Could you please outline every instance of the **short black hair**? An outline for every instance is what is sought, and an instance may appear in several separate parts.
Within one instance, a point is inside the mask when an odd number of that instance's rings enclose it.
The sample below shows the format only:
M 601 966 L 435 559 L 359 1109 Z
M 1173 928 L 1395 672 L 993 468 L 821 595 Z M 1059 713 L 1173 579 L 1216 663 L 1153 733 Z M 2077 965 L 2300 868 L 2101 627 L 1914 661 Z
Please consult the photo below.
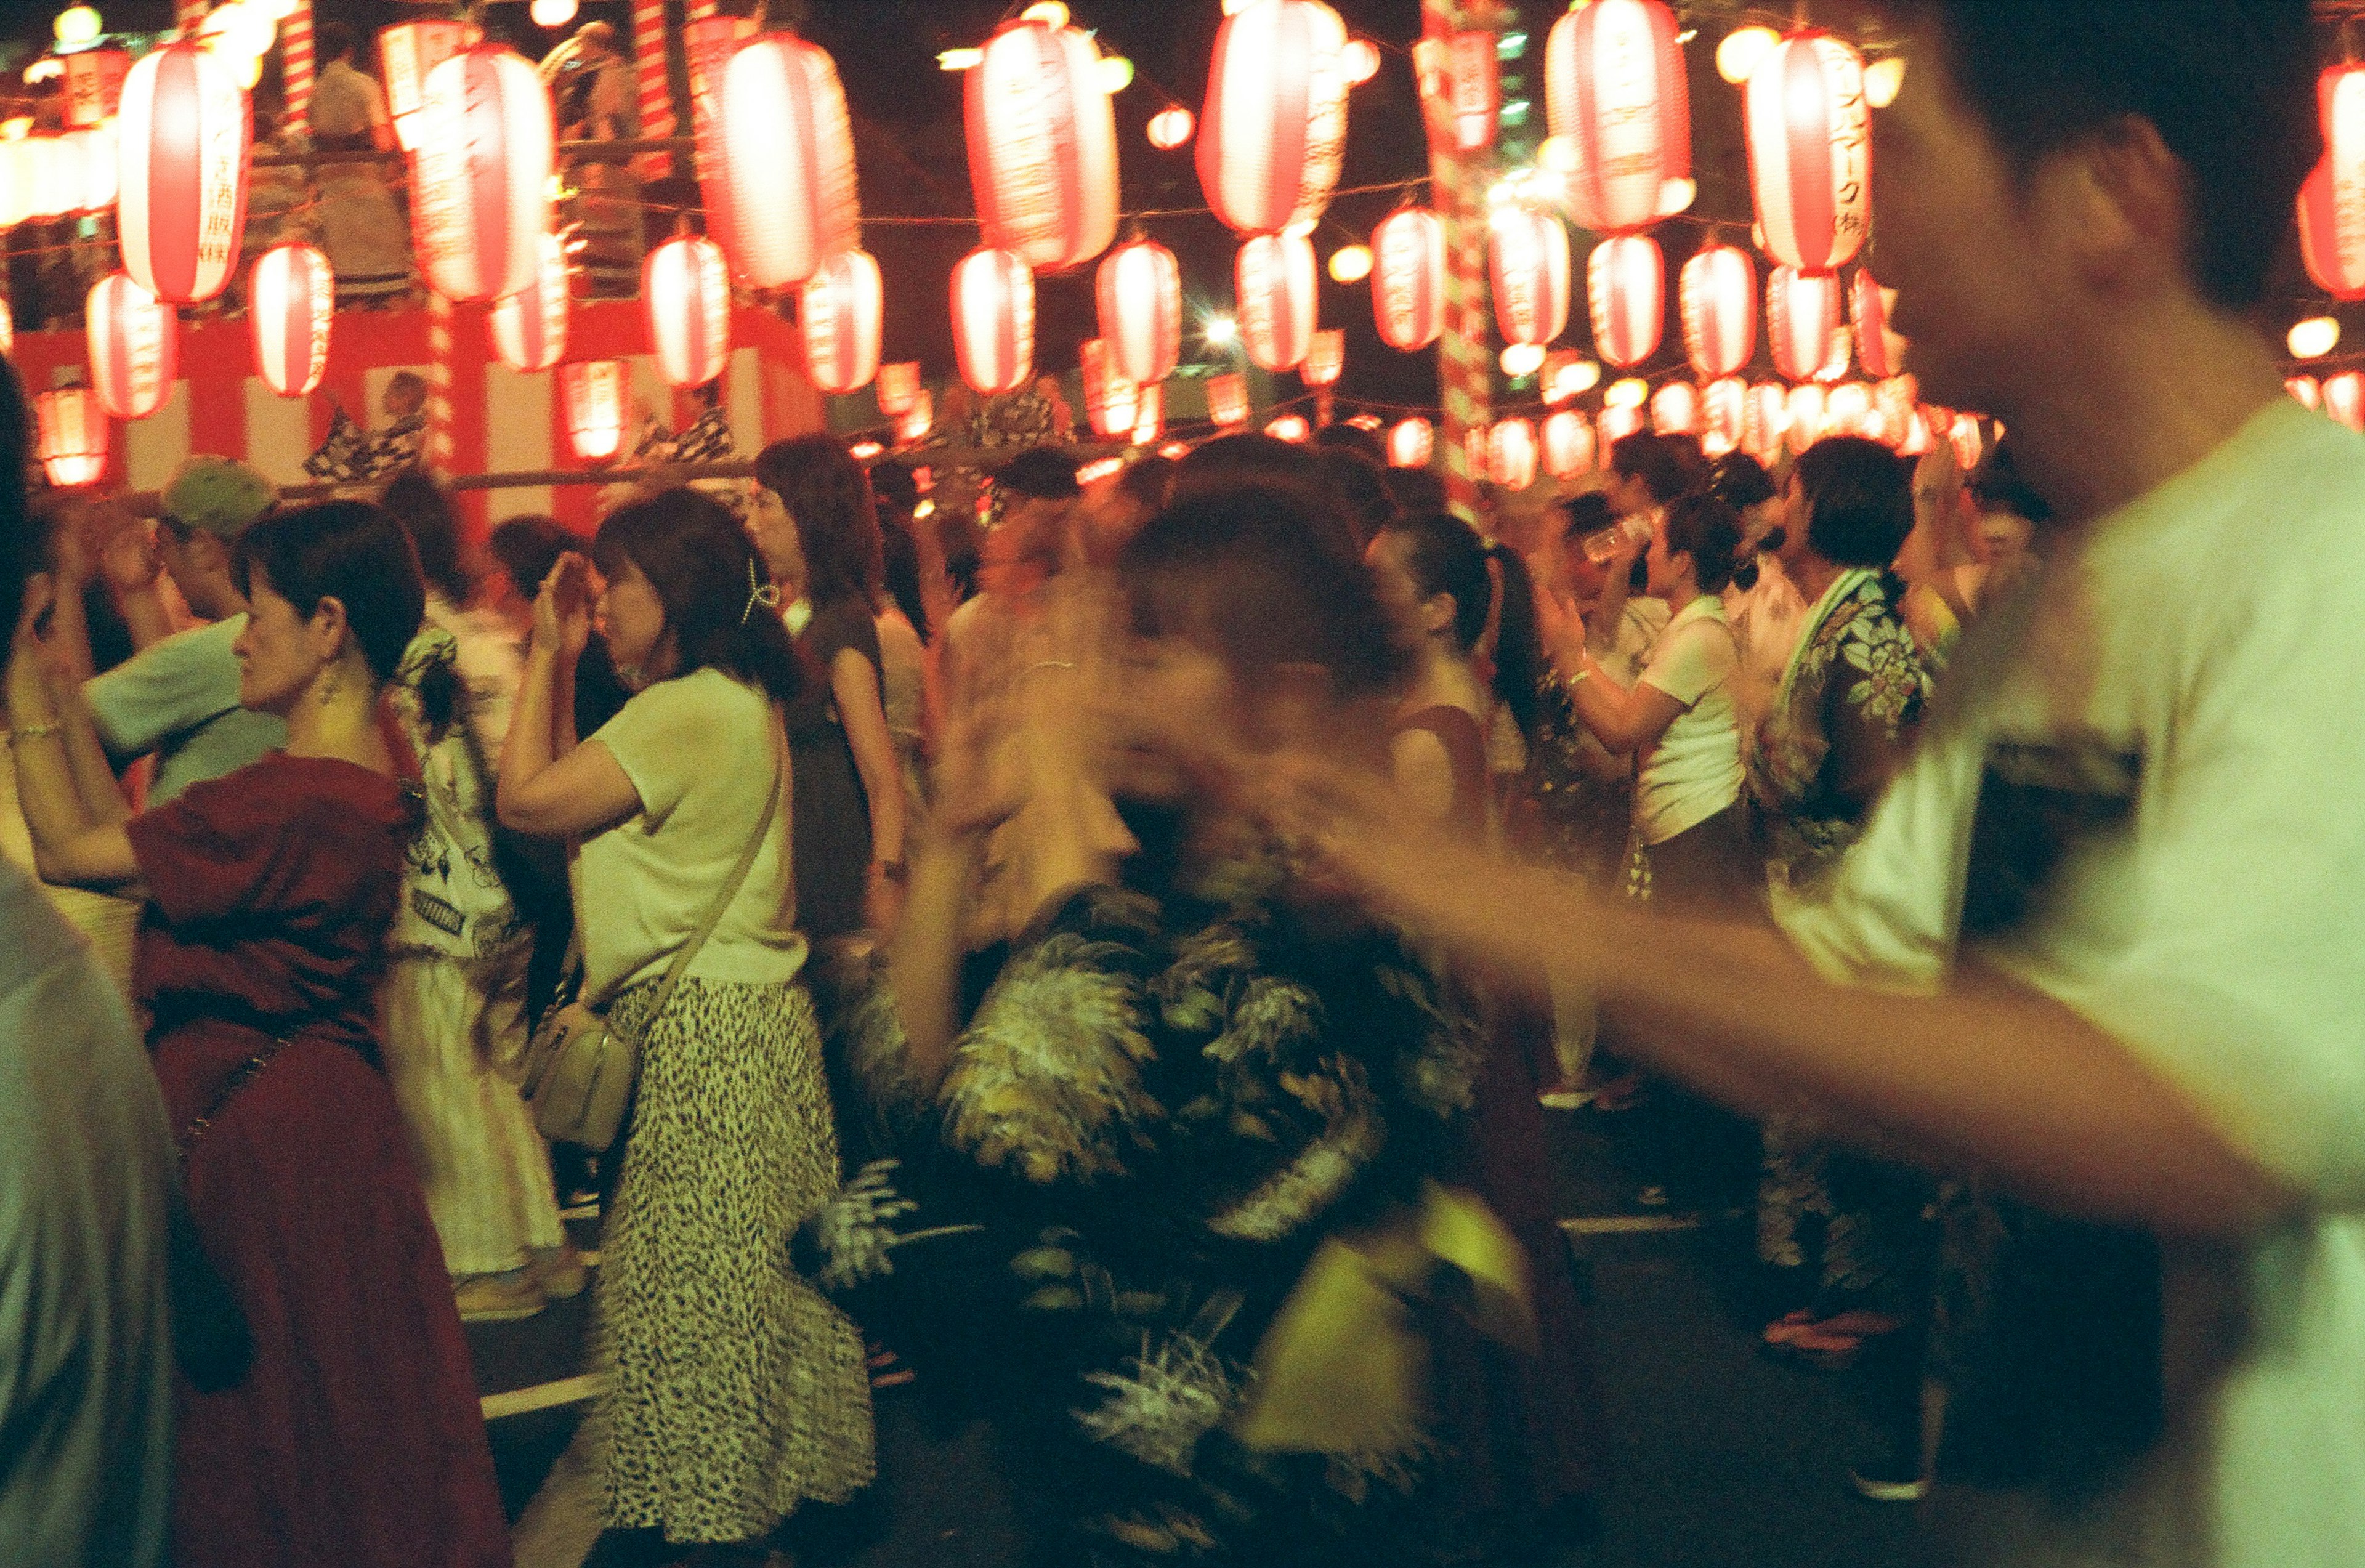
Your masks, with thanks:
M 1590 534 L 1610 526 L 1617 521 L 1607 496 L 1599 490 L 1589 490 L 1569 497 L 1559 504 L 1564 520 L 1560 532 L 1564 538 L 1573 533 Z
M 992 473 L 996 488 L 1019 496 L 1046 500 L 1069 500 L 1082 494 L 1076 477 L 1077 462 L 1072 453 L 1055 447 L 1035 447 L 1017 454 Z
M 1730 452 L 1710 464 L 1708 489 L 1739 511 L 1775 498 L 1778 492 L 1766 470 L 1755 457 L 1744 453 Z
M 1339 444 L 1317 448 L 1317 454 L 1328 486 L 1363 541 L 1368 541 L 1401 513 L 1387 486 L 1386 468 L 1354 446 Z
M 1708 476 L 1696 442 L 1688 448 L 1669 437 L 1648 431 L 1635 431 L 1616 440 L 1610 446 L 1610 467 L 1623 478 L 1640 478 L 1654 501 L 1662 506 L 1702 487 Z
M 1738 514 L 1729 505 L 1704 491 L 1679 496 L 1666 505 L 1664 523 L 1668 554 L 1688 554 L 1693 561 L 1695 580 L 1701 593 L 1719 594 L 1732 582 L 1742 547 L 1743 531 Z
M 240 595 L 251 599 L 257 577 L 306 620 L 314 613 L 322 600 L 333 598 L 342 606 L 348 628 L 373 675 L 382 682 L 392 678 L 424 617 L 424 582 L 409 532 L 382 506 L 361 499 L 337 499 L 277 510 L 241 532 L 233 548 L 232 573 Z
M 407 528 L 411 536 L 426 582 L 456 606 L 466 602 L 475 587 L 462 563 L 459 521 L 447 493 L 432 476 L 421 468 L 408 468 L 388 481 L 380 494 L 379 504 Z
M 2309 0 L 2149 0 L 2132 9 L 2124 0 L 1885 0 L 1900 21 L 1925 27 L 1941 47 L 1955 90 L 2023 177 L 2046 157 L 2129 117 L 2148 121 L 2189 173 L 2191 206 L 2187 263 L 2191 281 L 2205 297 L 2228 309 L 2245 310 L 2260 303 L 2292 224 L 2292 199 L 2323 151 L 2315 84 L 2318 62 Z
M 1468 523 L 1445 512 L 1395 518 L 1382 530 L 1382 536 L 1404 541 L 1404 564 L 1418 595 L 1423 600 L 1440 593 L 1452 595 L 1456 606 L 1452 630 L 1456 646 L 1465 654 L 1473 649 L 1485 630 L 1492 608 L 1493 588 L 1485 543 Z
M 1398 512 L 1412 514 L 1448 510 L 1449 492 L 1443 477 L 1430 467 L 1390 467 L 1384 473 L 1384 483 Z
M 1411 652 L 1396 635 L 1366 563 L 1348 547 L 1344 521 L 1320 516 L 1323 499 L 1301 487 L 1250 478 L 1186 491 L 1122 546 L 1115 569 L 1138 635 L 1178 635 L 1207 646 L 1247 685 L 1286 665 L 1310 665 L 1327 671 L 1335 696 L 1351 700 L 1395 691 L 1410 672 Z
M 1998 445 L 1987 454 L 1968 476 L 1966 487 L 1980 511 L 2006 511 L 2040 525 L 2050 521 L 2052 513 L 2049 504 L 2021 476 L 2007 443 Z
M 510 517 L 493 528 L 488 539 L 488 550 L 519 595 L 529 599 L 534 597 L 563 553 L 580 547 L 575 537 L 547 515 L 527 514 Z
M 1844 567 L 1888 568 L 1913 527 L 1912 465 L 1882 443 L 1861 436 L 1833 435 L 1816 442 L 1798 456 L 1793 470 L 1808 508 L 1807 543 L 1825 559 Z
M 1334 422 L 1317 428 L 1313 433 L 1312 443 L 1317 450 L 1344 450 L 1354 453 L 1383 467 L 1387 464 L 1385 444 L 1377 434 L 1358 425 L 1343 422 Z
M 613 578 L 628 561 L 644 576 L 664 607 L 665 627 L 675 638 L 677 677 L 708 667 L 761 688 L 775 703 L 792 705 L 812 688 L 812 678 L 779 615 L 766 610 L 750 591 L 763 580 L 762 563 L 731 510 L 711 496 L 688 487 L 674 487 L 623 504 L 601 522 L 591 553 L 603 576 Z
M 341 20 L 325 19 L 319 22 L 314 28 L 315 54 L 322 66 L 353 53 L 357 44 L 357 34 L 352 26 Z

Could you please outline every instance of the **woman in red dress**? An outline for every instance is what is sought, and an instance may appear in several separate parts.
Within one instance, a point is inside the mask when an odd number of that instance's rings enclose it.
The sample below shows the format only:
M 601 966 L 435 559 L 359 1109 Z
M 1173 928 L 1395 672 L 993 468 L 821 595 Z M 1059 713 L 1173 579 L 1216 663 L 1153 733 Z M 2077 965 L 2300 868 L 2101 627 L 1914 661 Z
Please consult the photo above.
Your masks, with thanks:
M 511 1559 L 466 1346 L 390 1090 L 378 1070 L 372 999 L 416 821 L 377 696 L 421 619 L 422 589 L 413 549 L 398 523 L 373 505 L 340 500 L 259 521 L 237 542 L 237 575 L 252 608 L 237 642 L 242 704 L 286 718 L 288 747 L 129 820 L 71 681 L 55 677 L 42 638 L 49 592 L 37 583 L 17 632 L 6 679 L 20 793 L 44 879 L 85 886 L 146 885 L 134 988 L 151 1018 L 149 1043 L 181 1148 L 188 1199 L 205 1250 L 242 1314 L 253 1351 L 245 1367 L 183 1368 L 177 1411 L 174 1560 L 193 1568 L 492 1568 Z

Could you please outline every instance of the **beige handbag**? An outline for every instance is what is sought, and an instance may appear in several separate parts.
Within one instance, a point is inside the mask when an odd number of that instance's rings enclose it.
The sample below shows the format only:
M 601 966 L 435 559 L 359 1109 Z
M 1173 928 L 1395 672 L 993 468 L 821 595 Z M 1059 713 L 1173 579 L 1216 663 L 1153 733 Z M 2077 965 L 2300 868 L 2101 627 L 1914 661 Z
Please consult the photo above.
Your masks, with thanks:
M 577 999 L 547 1010 L 527 1047 L 521 1089 L 544 1137 L 600 1153 L 611 1148 L 622 1127 L 637 1081 L 640 1050 L 638 1043 L 610 1026 L 603 1012 Z M 778 812 L 782 787 L 782 768 L 777 766 L 764 814 L 723 890 L 667 969 L 646 1026 L 651 1031 L 668 1005 L 680 979 L 743 887 Z M 580 929 L 569 957 L 579 959 Z

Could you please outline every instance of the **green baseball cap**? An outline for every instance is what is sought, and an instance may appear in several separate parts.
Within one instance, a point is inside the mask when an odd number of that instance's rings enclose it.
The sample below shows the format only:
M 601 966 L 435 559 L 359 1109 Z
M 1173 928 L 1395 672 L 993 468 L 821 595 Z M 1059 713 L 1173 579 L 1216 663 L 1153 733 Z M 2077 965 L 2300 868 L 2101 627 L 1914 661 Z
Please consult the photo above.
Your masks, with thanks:
M 206 531 L 229 543 L 276 505 L 276 487 L 255 468 L 234 459 L 211 455 L 196 455 L 183 460 L 163 495 L 163 514 L 187 529 Z

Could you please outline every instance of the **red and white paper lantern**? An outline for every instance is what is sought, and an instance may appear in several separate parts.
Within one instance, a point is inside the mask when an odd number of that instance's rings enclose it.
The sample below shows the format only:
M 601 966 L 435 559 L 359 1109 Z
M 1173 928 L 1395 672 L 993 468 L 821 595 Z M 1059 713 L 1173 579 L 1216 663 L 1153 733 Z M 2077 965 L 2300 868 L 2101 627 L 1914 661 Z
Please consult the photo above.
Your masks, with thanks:
M 1745 383 L 1737 377 L 1726 377 L 1710 382 L 1700 390 L 1700 434 L 1704 451 L 1711 457 L 1723 455 L 1742 446 L 1746 431 L 1749 391 Z
M 1579 410 L 1564 409 L 1548 415 L 1541 426 L 1544 472 L 1558 479 L 1571 479 L 1596 467 L 1597 441 L 1593 423 Z
M 1698 435 L 1700 431 L 1700 401 L 1698 387 L 1687 382 L 1671 381 L 1658 387 L 1651 398 L 1652 427 L 1659 434 Z
M 1389 465 L 1401 468 L 1425 468 L 1429 463 L 1434 450 L 1434 428 L 1427 419 L 1410 417 L 1400 420 L 1390 429 L 1386 443 Z
M 1780 264 L 1812 272 L 1833 270 L 1855 259 L 1869 230 L 1869 108 L 1864 94 L 1864 62 L 1855 48 L 1830 34 L 1810 28 L 1794 32 L 1767 52 L 1749 78 L 1745 91 L 1744 120 L 1750 175 L 1762 248 Z
M 2319 109 L 2324 156 L 2303 186 L 2297 205 L 2302 255 L 2308 274 L 2317 286 L 2341 301 L 2365 298 L 2365 63 L 2347 62 L 2325 70 L 2318 81 Z
M 1687 84 L 1676 19 L 1662 0 L 1593 0 L 1563 15 L 1548 38 L 1544 73 L 1549 131 L 1567 151 L 1566 188 L 1572 219 L 1583 228 L 1604 233 L 1632 232 L 1666 215 L 1673 198 L 1669 187 L 1690 178 L 1691 156 Z
M 1274 374 L 1295 368 L 1306 357 L 1315 328 L 1317 301 L 1316 259 L 1310 241 L 1300 233 L 1254 235 L 1241 243 L 1236 263 L 1238 324 L 1241 342 L 1252 364 Z
M 40 393 L 34 400 L 39 455 L 50 484 L 65 488 L 95 483 L 105 475 L 109 432 L 107 413 L 95 394 L 87 387 L 73 386 Z
M 418 122 L 412 220 L 415 242 L 430 288 L 454 303 L 490 301 L 534 286 L 542 262 L 543 238 L 553 228 L 550 190 L 555 165 L 555 130 L 551 100 L 530 62 L 502 46 L 480 43 L 443 61 L 427 74 Z
M 506 365 L 523 374 L 548 370 L 563 357 L 567 341 L 571 304 L 571 282 L 563 243 L 554 235 L 544 235 L 534 286 L 497 301 L 488 316 L 488 329 L 495 353 Z
M 1039 273 L 1059 273 L 1077 267 L 1106 249 L 1115 238 L 1118 206 L 1117 155 L 1111 99 L 1100 82 L 1100 53 L 1088 33 L 1042 19 L 1019 18 L 1003 24 L 984 45 L 980 62 L 965 73 L 965 120 L 972 191 L 984 244 L 1017 253 Z
M 1602 360 L 1620 368 L 1639 364 L 1657 351 L 1662 334 L 1664 312 L 1664 262 L 1657 241 L 1646 236 L 1620 234 L 1600 242 L 1588 260 L 1588 300 L 1597 351 Z
M 2287 392 L 2292 398 L 2312 410 L 2320 409 L 2322 400 L 2320 384 L 2315 376 L 2300 375 L 2288 378 L 2285 383 Z
M 116 48 L 82 49 L 58 57 L 61 64 L 65 125 L 77 129 L 96 127 L 119 115 L 121 91 L 132 62 L 129 50 Z
M 1570 261 L 1567 231 L 1556 215 L 1540 208 L 1515 205 L 1497 209 L 1489 222 L 1488 254 L 1496 321 L 1506 343 L 1544 346 L 1565 330 L 1569 310 Z
M 800 325 L 808 377 L 826 395 L 848 395 L 869 384 L 880 369 L 883 303 L 880 272 L 875 259 L 857 249 L 833 256 L 802 286 L 800 296 Z
M 250 273 L 249 308 L 257 375 L 281 398 L 306 397 L 319 385 L 327 367 L 334 306 L 334 274 L 328 256 L 311 245 L 288 241 L 267 249 L 255 259 Z
M 1249 390 L 1245 375 L 1236 373 L 1227 373 L 1208 377 L 1205 387 L 1210 420 L 1220 427 L 1230 428 L 1245 423 L 1250 414 Z
M 729 212 L 725 231 L 736 249 L 730 258 L 734 271 L 755 288 L 800 286 L 829 257 L 857 244 L 860 218 L 854 149 L 842 85 L 829 54 L 790 34 L 771 34 L 744 44 L 728 60 L 716 107 L 720 124 L 719 163 L 702 191 L 710 210 L 721 203 Z
M 1539 467 L 1540 449 L 1535 424 L 1526 418 L 1513 418 L 1495 421 L 1487 434 L 1487 475 L 1494 483 L 1507 489 L 1522 490 L 1533 486 Z
M 1179 360 L 1182 326 L 1182 302 L 1178 262 L 1170 249 L 1146 239 L 1136 239 L 1115 248 L 1102 262 L 1095 275 L 1095 297 L 1101 337 L 1108 344 L 1118 372 L 1139 386 L 1160 382 L 1171 373 Z
M 1014 391 L 1030 378 L 1033 370 L 1036 300 L 1033 274 L 1022 258 L 1007 252 L 984 247 L 967 255 L 953 269 L 950 287 L 953 327 L 959 371 L 965 382 L 980 395 L 993 396 Z
M 174 311 L 121 270 L 106 275 L 92 287 L 86 300 L 85 327 L 92 387 L 109 415 L 128 421 L 153 415 L 169 397 L 177 371 L 177 319 Z
M 1710 378 L 1732 375 L 1743 368 L 1754 353 L 1757 313 L 1755 269 L 1748 254 L 1735 247 L 1711 242 L 1696 252 L 1685 264 L 1679 274 L 1679 306 L 1687 356 L 1696 374 Z
M 1137 387 L 1117 368 L 1113 352 L 1104 339 L 1091 339 L 1080 343 L 1079 357 L 1087 420 L 1095 435 L 1106 440 L 1128 435 L 1136 426 L 1138 403 Z
M 1299 368 L 1302 381 L 1307 387 L 1320 387 L 1335 385 L 1342 374 L 1345 350 L 1344 332 L 1342 329 L 1328 329 L 1313 332 L 1306 355 Z
M 252 128 L 248 100 L 230 63 L 192 42 L 177 42 L 154 50 L 133 65 L 124 83 L 118 123 L 118 238 L 125 272 L 144 289 L 170 304 L 204 302 L 220 293 L 236 271 L 243 226 Z
M 1882 380 L 1901 373 L 1906 341 L 1888 328 L 1889 313 L 1897 291 L 1881 286 L 1867 267 L 1856 270 L 1850 287 L 1850 311 L 1856 361 L 1866 375 Z
M 1494 143 L 1499 115 L 1500 95 L 1496 34 L 1485 29 L 1469 29 L 1429 36 L 1415 44 L 1412 51 L 1418 83 L 1439 138 L 1456 151 L 1466 153 L 1482 151 Z
M 1446 239 L 1443 220 L 1429 208 L 1407 207 L 1389 216 L 1374 230 L 1370 245 L 1374 263 L 1370 284 L 1376 327 L 1382 341 L 1396 350 L 1411 352 L 1426 348 L 1439 338 L 1443 329 L 1446 274 Z
M 731 285 L 728 264 L 719 246 L 701 237 L 685 233 L 651 250 L 643 266 L 642 295 L 653 354 L 661 378 L 671 386 L 701 386 L 717 378 L 726 366 L 731 347 Z
M 1606 454 L 1615 442 L 1643 430 L 1647 418 L 1646 410 L 1641 405 L 1619 404 L 1605 407 L 1598 419 L 1598 449 Z
M 1265 433 L 1276 439 L 1295 443 L 1305 443 L 1310 441 L 1312 431 L 1310 423 L 1305 416 L 1293 413 L 1279 416 L 1269 421 L 1265 428 Z
M 1786 431 L 1789 448 L 1794 454 L 1801 452 L 1829 432 L 1829 391 L 1822 384 L 1810 381 L 1792 386 L 1788 395 L 1786 409 Z
M 426 79 L 435 67 L 476 41 L 476 29 L 469 24 L 459 20 L 432 19 L 401 23 L 383 28 L 378 35 L 379 62 L 388 113 L 398 146 L 407 152 L 417 151 L 420 123 L 416 118 L 423 106 Z
M 1197 168 L 1204 191 L 1216 216 L 1236 231 L 1252 235 L 1310 225 L 1321 217 L 1339 176 L 1346 138 L 1348 82 L 1340 59 L 1348 36 L 1337 14 L 1317 0 L 1258 0 L 1224 17 L 1217 32 L 1196 146 Z
M 1783 265 L 1769 274 L 1766 291 L 1766 322 L 1771 351 L 1777 372 L 1788 380 L 1804 381 L 1826 376 L 1834 334 L 1844 331 L 1842 281 L 1836 274 L 1806 274 Z
M 899 362 L 880 365 L 877 377 L 876 397 L 881 412 L 891 418 L 899 418 L 910 410 L 921 393 L 921 365 L 916 362 Z
M 1742 442 L 1743 449 L 1764 463 L 1771 463 L 1778 455 L 1788 424 L 1788 389 L 1775 382 L 1760 382 L 1749 387 Z
M 1130 440 L 1134 444 L 1142 445 L 1156 442 L 1162 432 L 1163 412 L 1163 386 L 1160 382 L 1136 386 L 1136 418 Z
M 557 368 L 563 415 L 576 455 L 587 461 L 600 461 L 614 456 L 621 448 L 629 412 L 627 366 L 619 360 L 568 363 Z
M 922 386 L 916 390 L 910 403 L 902 412 L 895 416 L 897 439 L 907 445 L 923 440 L 930 433 L 933 423 L 933 397 L 930 390 Z
M 1872 389 L 1863 383 L 1851 381 L 1831 387 L 1826 401 L 1826 417 L 1833 432 L 1859 436 L 1873 435 L 1876 426 L 1872 426 L 1875 406 Z

